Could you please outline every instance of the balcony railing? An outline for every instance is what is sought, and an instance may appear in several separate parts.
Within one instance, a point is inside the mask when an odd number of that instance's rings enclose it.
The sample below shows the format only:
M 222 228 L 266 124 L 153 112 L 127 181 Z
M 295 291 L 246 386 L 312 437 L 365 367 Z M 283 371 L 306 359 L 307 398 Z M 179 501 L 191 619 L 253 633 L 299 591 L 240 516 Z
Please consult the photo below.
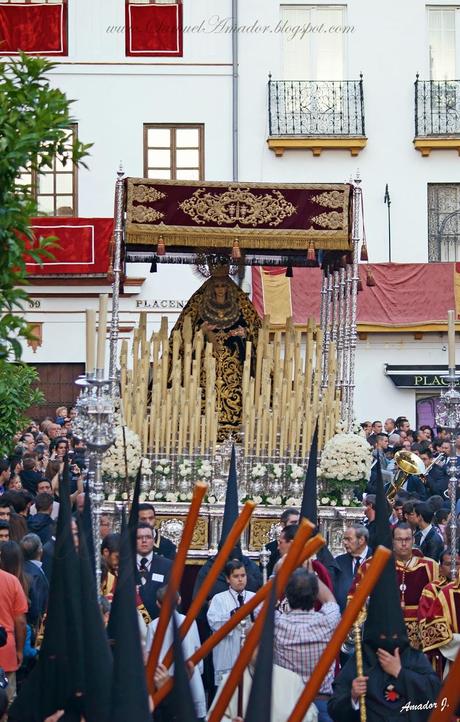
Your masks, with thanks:
M 269 132 L 270 136 L 352 136 L 365 136 L 363 81 L 360 75 L 360 80 L 340 81 L 276 81 L 269 79 Z
M 460 80 L 437 81 L 433 80 L 419 80 L 418 74 L 415 83 L 415 137 L 438 136 L 451 136 L 460 135 Z

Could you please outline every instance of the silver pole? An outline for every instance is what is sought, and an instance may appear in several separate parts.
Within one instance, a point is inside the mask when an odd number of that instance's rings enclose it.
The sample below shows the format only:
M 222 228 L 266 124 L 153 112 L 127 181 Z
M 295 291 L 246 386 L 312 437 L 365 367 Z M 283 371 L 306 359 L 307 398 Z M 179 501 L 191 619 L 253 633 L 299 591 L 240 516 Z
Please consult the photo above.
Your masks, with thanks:
M 329 271 L 327 276 L 326 299 L 326 304 L 324 324 L 323 349 L 322 389 L 327 388 L 328 380 L 328 365 L 329 349 L 331 338 L 332 303 L 333 285 L 333 275 L 332 271 Z
M 341 392 L 341 398 L 343 404 L 343 385 L 344 381 L 343 368 L 344 344 L 345 326 L 346 304 L 345 300 L 346 284 L 345 268 L 342 265 L 339 271 L 339 314 L 338 325 L 337 348 L 337 381 L 336 386 Z
M 232 0 L 232 169 L 233 181 L 238 181 L 239 175 L 239 85 L 238 62 L 238 0 Z
M 113 275 L 112 294 L 112 311 L 109 342 L 109 380 L 111 384 L 112 395 L 116 396 L 117 374 L 117 354 L 119 327 L 119 298 L 121 267 L 121 251 L 124 229 L 123 219 L 124 201 L 124 188 L 123 171 L 121 163 L 117 175 L 115 190 L 115 218 L 114 241 Z
M 352 264 L 348 263 L 345 270 L 345 313 L 344 336 L 343 367 L 343 389 L 341 411 L 342 420 L 347 423 L 347 411 L 349 403 L 349 394 L 350 390 L 349 383 L 350 353 L 350 337 L 351 315 L 351 297 L 352 277 L 353 273 L 352 268 Z
M 361 180 L 357 172 L 353 193 L 353 233 L 352 237 L 353 249 L 353 260 L 351 286 L 351 308 L 350 331 L 350 354 L 349 377 L 349 392 L 348 397 L 347 420 L 348 429 L 351 430 L 354 418 L 354 401 L 355 379 L 355 362 L 357 339 L 356 318 L 357 320 L 357 298 L 359 275 L 358 258 L 360 234 L 360 220 L 361 198 L 362 190 L 360 186 Z

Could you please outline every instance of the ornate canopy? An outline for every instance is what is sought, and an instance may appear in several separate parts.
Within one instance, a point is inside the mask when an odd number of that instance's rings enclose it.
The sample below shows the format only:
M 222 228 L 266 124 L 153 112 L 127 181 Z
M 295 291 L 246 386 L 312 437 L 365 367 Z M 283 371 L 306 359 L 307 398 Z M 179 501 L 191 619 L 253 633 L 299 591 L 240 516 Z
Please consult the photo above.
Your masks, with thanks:
M 231 249 L 236 240 L 244 253 L 271 253 L 286 255 L 304 253 L 307 249 L 347 251 L 351 249 L 351 216 L 352 194 L 350 184 L 284 184 L 171 181 L 148 179 L 126 178 L 126 240 L 128 247 L 153 246 L 164 243 L 168 250 L 187 254 L 210 248 Z

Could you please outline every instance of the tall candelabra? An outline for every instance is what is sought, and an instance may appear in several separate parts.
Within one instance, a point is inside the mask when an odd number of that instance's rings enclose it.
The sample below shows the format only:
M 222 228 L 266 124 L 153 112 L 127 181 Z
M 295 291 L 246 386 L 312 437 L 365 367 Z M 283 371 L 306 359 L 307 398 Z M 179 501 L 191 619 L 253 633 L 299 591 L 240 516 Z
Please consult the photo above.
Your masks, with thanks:
M 111 379 L 104 379 L 104 369 L 97 369 L 96 371 L 78 379 L 76 383 L 83 388 L 77 401 L 77 412 L 76 425 L 88 448 L 89 456 L 87 483 L 87 491 L 91 497 L 92 521 L 94 542 L 96 581 L 97 589 L 99 595 L 101 586 L 101 553 L 100 519 L 104 500 L 104 489 L 102 473 L 102 463 L 104 454 L 115 441 L 114 414 L 114 403 L 111 394 Z
M 457 533 L 456 502 L 459 470 L 457 465 L 456 442 L 460 427 L 460 394 L 455 385 L 459 379 L 456 374 L 455 355 L 455 328 L 453 318 L 453 312 L 449 310 L 449 373 L 446 379 L 448 383 L 448 389 L 441 393 L 440 400 L 436 414 L 436 423 L 451 430 L 451 453 L 448 467 L 449 479 L 447 492 L 450 500 L 450 542 L 449 546 L 451 559 L 450 569 L 452 580 L 457 577 Z

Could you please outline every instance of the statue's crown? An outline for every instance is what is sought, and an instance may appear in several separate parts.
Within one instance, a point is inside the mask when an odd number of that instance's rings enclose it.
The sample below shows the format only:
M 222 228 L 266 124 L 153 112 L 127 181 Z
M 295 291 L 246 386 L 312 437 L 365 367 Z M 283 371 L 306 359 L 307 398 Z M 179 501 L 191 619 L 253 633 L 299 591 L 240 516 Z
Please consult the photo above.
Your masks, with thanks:
M 228 264 L 220 262 L 220 263 L 210 267 L 210 273 L 213 278 L 221 278 L 228 277 L 230 268 Z

